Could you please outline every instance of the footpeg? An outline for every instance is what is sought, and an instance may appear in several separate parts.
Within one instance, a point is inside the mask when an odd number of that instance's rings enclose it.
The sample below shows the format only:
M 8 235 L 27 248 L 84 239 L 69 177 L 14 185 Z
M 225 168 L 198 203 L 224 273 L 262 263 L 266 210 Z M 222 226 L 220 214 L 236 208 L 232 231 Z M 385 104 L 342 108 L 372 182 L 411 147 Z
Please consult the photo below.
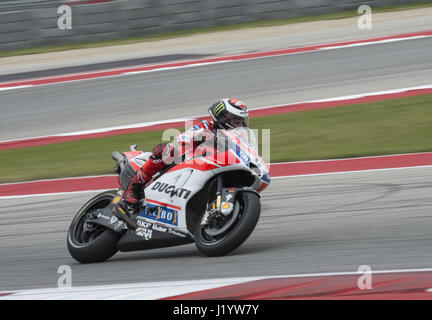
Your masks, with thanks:
M 139 227 L 135 221 L 130 215 L 125 205 L 121 200 L 114 205 L 113 210 L 112 210 L 114 215 L 118 218 L 124 221 L 128 227 L 129 228 L 133 230 L 135 230 Z

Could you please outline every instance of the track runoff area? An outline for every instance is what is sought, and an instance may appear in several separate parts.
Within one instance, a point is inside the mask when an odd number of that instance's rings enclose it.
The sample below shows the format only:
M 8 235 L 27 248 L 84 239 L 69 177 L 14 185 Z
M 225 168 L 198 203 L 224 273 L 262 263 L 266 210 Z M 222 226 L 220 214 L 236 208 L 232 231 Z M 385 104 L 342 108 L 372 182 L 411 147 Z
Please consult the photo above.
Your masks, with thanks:
M 64 288 L 27 290 L 0 292 L 0 299 L 6 300 L 25 299 L 150 299 L 186 300 L 217 299 L 338 299 L 432 299 L 432 269 L 371 270 L 366 266 L 362 266 L 355 272 L 289 275 L 266 277 L 233 278 L 202 280 L 146 283 Z M 234 61 L 264 58 L 274 56 L 324 50 L 333 50 L 356 46 L 373 45 L 391 42 L 432 37 L 432 31 L 387 37 L 299 48 L 177 62 L 155 65 L 151 65 L 37 79 L 32 79 L 8 83 L 0 83 L 0 91 L 14 90 L 37 86 L 107 77 L 199 66 Z M 380 170 L 400 170 L 406 168 L 432 166 L 432 152 L 343 159 L 281 163 L 270 164 L 272 179 L 281 179 L 295 176 L 336 174 Z M 0 185 L 0 199 L 7 199 L 62 194 L 93 192 L 118 187 L 116 176 L 112 175 L 43 180 Z M 375 92 L 316 101 L 309 101 L 286 105 L 265 107 L 251 110 L 251 116 L 257 116 L 316 109 L 346 106 L 363 103 L 432 93 L 432 84 L 420 87 L 403 88 L 382 92 Z M 16 140 L 0 141 L 0 150 L 12 149 L 128 133 L 165 129 L 192 119 L 174 119 L 166 121 L 136 124 L 128 126 L 107 128 Z M 258 313 L 259 303 L 248 311 Z M 203 310 L 199 312 L 218 313 L 222 310 Z M 236 315 L 247 310 L 235 309 Z M 44 193 L 37 192 L 44 189 Z

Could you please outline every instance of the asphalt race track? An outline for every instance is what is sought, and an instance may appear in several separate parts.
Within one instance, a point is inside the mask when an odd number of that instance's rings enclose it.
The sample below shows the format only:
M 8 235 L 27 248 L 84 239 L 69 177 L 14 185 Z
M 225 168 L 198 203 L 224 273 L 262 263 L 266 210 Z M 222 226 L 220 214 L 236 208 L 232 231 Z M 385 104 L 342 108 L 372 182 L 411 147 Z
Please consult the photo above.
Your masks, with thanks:
M 149 251 L 118 253 L 107 262 L 83 265 L 73 260 L 68 253 L 66 246 L 66 232 L 74 214 L 93 194 L 36 197 L 1 201 L 0 216 L 0 281 L 2 290 L 56 287 L 58 278 L 57 270 L 60 265 L 69 265 L 72 270 L 72 282 L 74 286 L 89 285 L 234 277 L 297 274 L 320 272 L 356 272 L 360 265 L 368 265 L 374 270 L 408 269 L 430 267 L 432 260 L 430 252 L 432 241 L 432 221 L 430 213 L 432 209 L 432 167 L 283 178 L 273 180 L 270 187 L 264 192 L 261 218 L 253 234 L 239 249 L 224 257 L 210 258 L 200 255 L 193 244 Z
M 67 252 L 65 235 L 75 213 L 94 193 L 0 200 L 0 287 L 2 291 L 57 286 L 59 265 L 69 265 L 72 269 L 73 286 L 176 280 L 329 272 L 356 272 L 360 265 L 369 265 L 374 270 L 426 268 L 431 266 L 432 224 L 432 167 L 414 168 L 274 179 L 262 198 L 262 216 L 253 234 L 239 249 L 224 257 L 208 258 L 200 255 L 194 245 L 129 253 L 119 253 L 105 263 L 82 265 L 74 261 Z M 0 119 L 0 140 L 13 139 L 204 114 L 211 103 L 222 97 L 235 96 L 256 107 L 430 84 L 432 69 L 432 39 L 421 39 L 219 64 L 206 66 L 52 85 L 0 92 L 2 115 Z
M 0 140 L 14 139 L 131 124 L 156 120 L 162 120 L 206 114 L 207 109 L 214 101 L 227 96 L 233 96 L 245 101 L 251 108 L 291 103 L 314 99 L 320 99 L 430 84 L 430 76 L 432 72 L 432 38 L 425 38 L 397 42 L 314 52 L 234 62 L 174 70 L 168 70 L 148 73 L 59 84 L 1 92 L 2 114 L 0 121 Z

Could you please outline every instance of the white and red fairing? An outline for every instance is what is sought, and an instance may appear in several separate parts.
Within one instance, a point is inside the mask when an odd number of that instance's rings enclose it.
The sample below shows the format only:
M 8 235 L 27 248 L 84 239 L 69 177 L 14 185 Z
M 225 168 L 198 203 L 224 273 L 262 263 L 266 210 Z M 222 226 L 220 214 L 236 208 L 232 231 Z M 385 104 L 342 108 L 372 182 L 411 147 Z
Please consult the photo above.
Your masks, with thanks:
M 260 192 L 266 188 L 270 182 L 269 170 L 257 151 L 256 142 L 252 131 L 246 128 L 238 128 L 227 130 L 222 130 L 229 142 L 223 151 L 214 152 L 206 156 L 200 156 L 188 159 L 170 169 L 159 178 L 145 188 L 145 197 L 148 208 L 139 215 L 140 219 L 155 223 L 187 233 L 186 216 L 186 208 L 189 201 L 214 176 L 223 172 L 238 171 L 238 170 L 250 172 L 255 178 L 255 182 L 250 187 Z M 129 152 L 125 154 L 134 167 L 150 153 Z M 149 208 L 154 208 L 150 214 Z
M 151 152 L 146 152 L 140 151 L 136 150 L 138 151 L 132 151 L 124 152 L 124 154 L 131 165 L 135 172 L 141 168 L 143 164 L 147 161 L 148 158 L 151 154 Z

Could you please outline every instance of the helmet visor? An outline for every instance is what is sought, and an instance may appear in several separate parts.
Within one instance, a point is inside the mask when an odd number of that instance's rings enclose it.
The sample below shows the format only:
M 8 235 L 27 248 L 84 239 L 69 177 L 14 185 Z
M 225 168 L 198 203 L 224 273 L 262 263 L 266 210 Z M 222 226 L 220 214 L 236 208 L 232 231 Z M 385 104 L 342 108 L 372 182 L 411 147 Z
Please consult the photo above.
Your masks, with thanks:
M 236 116 L 231 114 L 227 114 L 224 119 L 226 123 L 229 127 L 235 128 L 242 127 L 248 127 L 249 125 L 249 119 L 248 117 L 244 118 Z

